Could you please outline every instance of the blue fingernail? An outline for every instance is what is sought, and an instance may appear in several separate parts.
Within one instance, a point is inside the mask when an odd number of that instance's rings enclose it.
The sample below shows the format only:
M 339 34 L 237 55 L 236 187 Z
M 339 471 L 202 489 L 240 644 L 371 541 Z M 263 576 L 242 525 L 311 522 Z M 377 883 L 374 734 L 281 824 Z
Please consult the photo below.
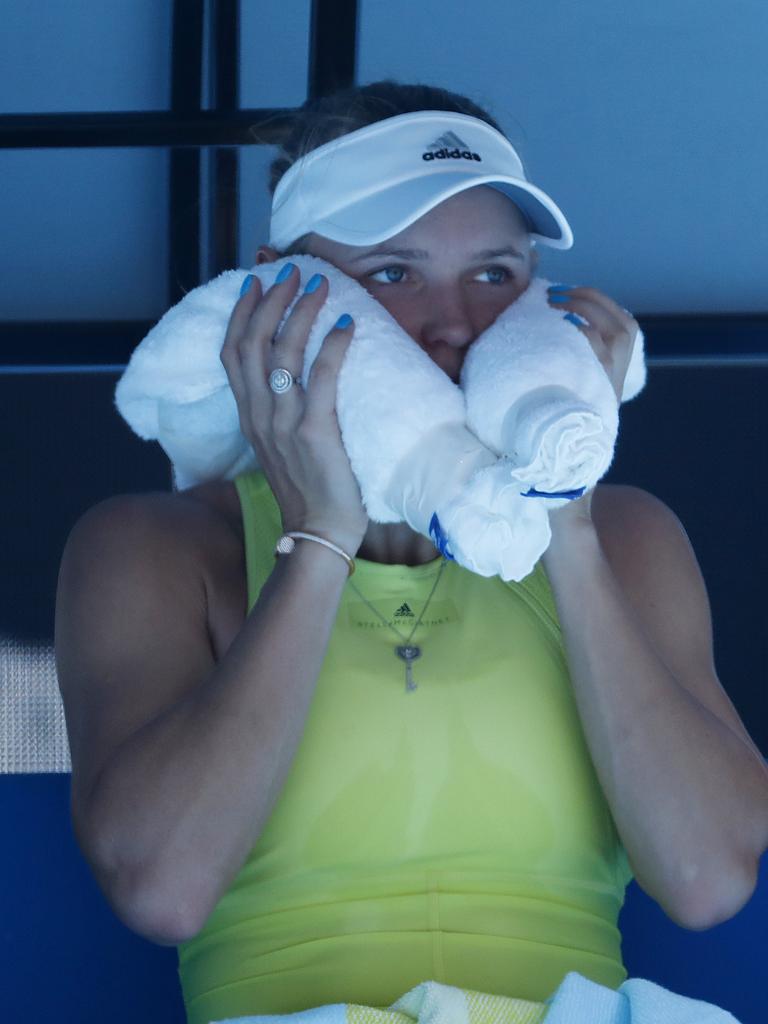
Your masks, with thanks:
M 568 301 L 569 297 L 567 294 L 550 294 L 549 299 L 550 302 L 564 302 Z
M 564 284 L 557 284 L 555 285 L 549 286 L 548 291 L 560 291 L 569 290 L 576 286 Z
M 568 320 L 578 326 L 586 326 L 588 323 L 588 321 L 584 319 L 577 314 L 570 312 L 564 315 L 564 319 Z
M 316 273 L 309 281 L 304 290 L 304 294 L 308 294 L 314 292 L 319 286 L 323 279 L 322 275 Z
M 348 314 L 345 313 L 340 316 L 335 325 L 335 328 L 346 328 L 352 321 L 352 317 Z
M 240 291 L 240 297 L 242 297 L 249 289 L 252 284 L 254 279 L 254 275 L 247 275 L 242 284 Z
M 287 279 L 295 268 L 295 265 L 291 263 L 288 263 L 283 266 L 276 279 L 275 283 L 277 284 L 281 283 Z

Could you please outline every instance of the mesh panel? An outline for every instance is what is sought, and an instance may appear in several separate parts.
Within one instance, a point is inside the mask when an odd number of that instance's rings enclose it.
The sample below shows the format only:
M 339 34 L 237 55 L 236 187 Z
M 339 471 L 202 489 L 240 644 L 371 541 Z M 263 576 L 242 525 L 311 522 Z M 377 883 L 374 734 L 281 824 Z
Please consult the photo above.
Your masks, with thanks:
M 29 645 L 9 636 L 0 636 L 0 773 L 69 773 L 71 766 L 63 707 L 58 687 L 53 645 Z

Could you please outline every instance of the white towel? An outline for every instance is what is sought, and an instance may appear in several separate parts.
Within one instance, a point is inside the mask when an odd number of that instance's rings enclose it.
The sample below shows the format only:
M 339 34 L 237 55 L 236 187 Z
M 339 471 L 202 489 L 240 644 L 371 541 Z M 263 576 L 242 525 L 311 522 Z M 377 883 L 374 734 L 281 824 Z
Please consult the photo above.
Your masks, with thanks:
M 632 978 L 622 983 L 617 991 L 600 985 L 575 972 L 569 972 L 548 1003 L 549 1009 L 545 1018 L 545 1024 L 740 1024 L 733 1015 L 715 1005 L 674 993 L 646 979 Z
M 478 993 L 432 981 L 423 982 L 398 999 L 385 1011 L 372 1010 L 368 1017 L 377 1024 L 386 1024 L 388 1014 L 392 1015 L 392 1024 L 400 1024 L 401 1019 L 394 1014 L 403 1014 L 420 1024 L 488 1024 L 489 1019 L 498 1024 L 511 1024 L 521 1019 L 541 1019 L 541 1024 L 740 1024 L 733 1015 L 713 1004 L 676 994 L 648 980 L 636 978 L 628 979 L 616 990 L 600 985 L 575 972 L 569 972 L 545 1005 L 547 1009 L 543 1017 L 539 1018 L 535 1008 L 537 1004 Z M 348 1024 L 347 1004 L 338 1003 L 288 1014 L 247 1016 L 217 1021 L 210 1024 Z
M 593 487 L 608 469 L 612 459 L 618 428 L 617 402 L 613 386 L 583 332 L 548 303 L 547 280 L 535 277 L 522 295 L 498 316 L 493 325 L 470 346 L 461 369 L 461 384 L 467 404 L 467 425 L 486 445 L 509 460 L 507 466 L 519 481 L 546 491 L 565 491 Z M 622 402 L 635 397 L 645 386 L 644 336 L 637 331 L 623 387 Z
M 302 375 L 305 381 L 324 338 L 343 311 L 355 317 L 354 334 L 339 374 L 337 410 L 342 437 L 370 519 L 376 522 L 406 521 L 416 531 L 431 537 L 444 553 L 480 575 L 520 579 L 529 573 L 551 539 L 546 508 L 569 499 L 520 495 L 535 490 L 558 489 L 558 479 L 571 479 L 567 457 L 574 445 L 554 447 L 560 463 L 534 456 L 525 467 L 483 443 L 467 425 L 464 394 L 363 287 L 326 261 L 310 256 L 294 256 L 302 281 L 279 326 L 286 321 L 312 273 L 321 272 L 329 279 L 329 293 L 309 333 Z M 257 466 L 255 453 L 240 431 L 237 407 L 220 356 L 225 332 L 246 271 L 227 271 L 189 293 L 161 319 L 135 350 L 115 390 L 115 406 L 139 437 L 158 441 L 171 459 L 176 487 L 181 490 L 207 480 L 228 479 Z M 496 376 L 507 355 L 505 377 L 516 374 L 516 355 L 509 343 L 524 293 L 469 349 L 483 343 L 466 382 L 475 403 L 489 375 L 483 372 L 483 350 Z M 577 349 L 591 349 L 585 336 L 546 303 L 546 280 L 536 279 L 530 303 L 522 303 L 522 322 L 537 318 L 530 305 L 542 305 L 551 329 Z M 581 374 L 568 403 L 557 406 L 554 414 L 564 416 L 564 432 L 573 434 L 572 407 L 583 388 L 591 396 L 611 385 L 595 356 L 585 359 L 581 351 Z M 510 420 L 509 401 L 520 424 L 534 421 L 541 403 L 528 402 L 527 419 L 518 412 L 525 402 L 524 376 L 515 393 L 490 391 L 498 421 Z M 251 268 L 266 291 L 289 258 Z M 544 449 L 558 433 L 550 415 L 546 430 L 532 428 Z M 493 416 L 485 415 L 477 427 L 494 440 Z M 615 439 L 617 422 L 614 395 L 606 436 Z M 567 370 L 555 363 L 551 371 L 561 381 Z M 536 370 L 535 386 L 548 375 Z
M 502 578 L 520 580 L 529 574 L 551 540 L 548 513 L 595 486 L 613 461 L 618 428 L 618 410 L 614 388 L 583 332 L 548 303 L 548 279 L 534 278 L 525 292 L 499 315 L 492 325 L 473 342 L 465 357 L 460 379 L 467 406 L 467 424 L 474 434 L 501 457 L 496 463 L 475 473 L 440 520 L 447 533 L 455 537 L 453 548 L 458 561 L 482 575 L 489 575 L 477 561 L 478 552 L 484 555 L 488 545 L 463 549 L 464 538 L 472 538 L 480 526 L 469 527 L 470 509 L 481 508 L 498 516 L 496 527 Z M 644 388 L 647 378 L 643 331 L 637 330 L 622 391 L 622 403 L 635 397 Z
M 321 1006 L 293 1013 L 229 1018 L 218 1022 L 211 1021 L 210 1024 L 347 1024 L 346 1018 L 347 1004 L 327 1004 Z

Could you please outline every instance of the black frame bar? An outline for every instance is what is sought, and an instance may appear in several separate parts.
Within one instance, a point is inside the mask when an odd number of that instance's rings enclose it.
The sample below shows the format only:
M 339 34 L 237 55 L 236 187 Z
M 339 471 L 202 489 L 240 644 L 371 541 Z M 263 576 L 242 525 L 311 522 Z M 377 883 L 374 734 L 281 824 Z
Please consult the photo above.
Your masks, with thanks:
M 143 147 L 171 147 L 238 146 L 255 144 L 253 128 L 258 130 L 258 143 L 277 144 L 291 116 L 292 108 L 257 108 L 231 111 L 202 110 L 185 113 L 172 111 L 94 112 L 55 114 L 0 114 L 0 149 L 12 149 Z
M 200 282 L 200 213 L 201 153 L 199 149 L 171 147 L 169 155 L 169 204 L 168 211 L 169 255 L 167 303 L 171 307 Z M 172 25 L 171 110 L 174 115 L 189 115 L 199 111 L 202 103 L 203 49 L 205 6 L 203 0 L 188 0 L 174 3 Z
M 210 266 L 203 269 L 202 278 L 208 279 L 236 265 L 238 248 L 239 201 L 239 167 L 237 150 L 231 147 L 215 147 L 212 152 L 209 170 L 210 176 L 208 193 L 210 235 Z M 235 114 L 239 106 L 239 59 L 232 59 L 240 54 L 240 38 L 237 0 L 219 0 L 215 3 L 212 31 L 213 36 L 210 61 L 215 110 L 221 115 Z

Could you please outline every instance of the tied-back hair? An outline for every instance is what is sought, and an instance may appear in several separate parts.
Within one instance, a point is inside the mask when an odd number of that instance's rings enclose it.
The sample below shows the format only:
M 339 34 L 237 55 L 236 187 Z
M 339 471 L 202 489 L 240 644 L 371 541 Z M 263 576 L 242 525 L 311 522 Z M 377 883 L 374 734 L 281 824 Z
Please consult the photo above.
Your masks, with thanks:
M 268 187 L 272 196 L 282 177 L 297 160 L 313 150 L 337 138 L 390 117 L 425 110 L 439 110 L 466 114 L 484 121 L 504 135 L 502 129 L 490 114 L 467 97 L 442 88 L 419 84 L 404 84 L 387 79 L 361 86 L 354 86 L 305 102 L 295 113 L 291 126 L 281 144 L 281 151 L 270 165 Z M 295 241 L 283 252 L 283 256 L 302 254 L 308 237 L 306 233 Z

